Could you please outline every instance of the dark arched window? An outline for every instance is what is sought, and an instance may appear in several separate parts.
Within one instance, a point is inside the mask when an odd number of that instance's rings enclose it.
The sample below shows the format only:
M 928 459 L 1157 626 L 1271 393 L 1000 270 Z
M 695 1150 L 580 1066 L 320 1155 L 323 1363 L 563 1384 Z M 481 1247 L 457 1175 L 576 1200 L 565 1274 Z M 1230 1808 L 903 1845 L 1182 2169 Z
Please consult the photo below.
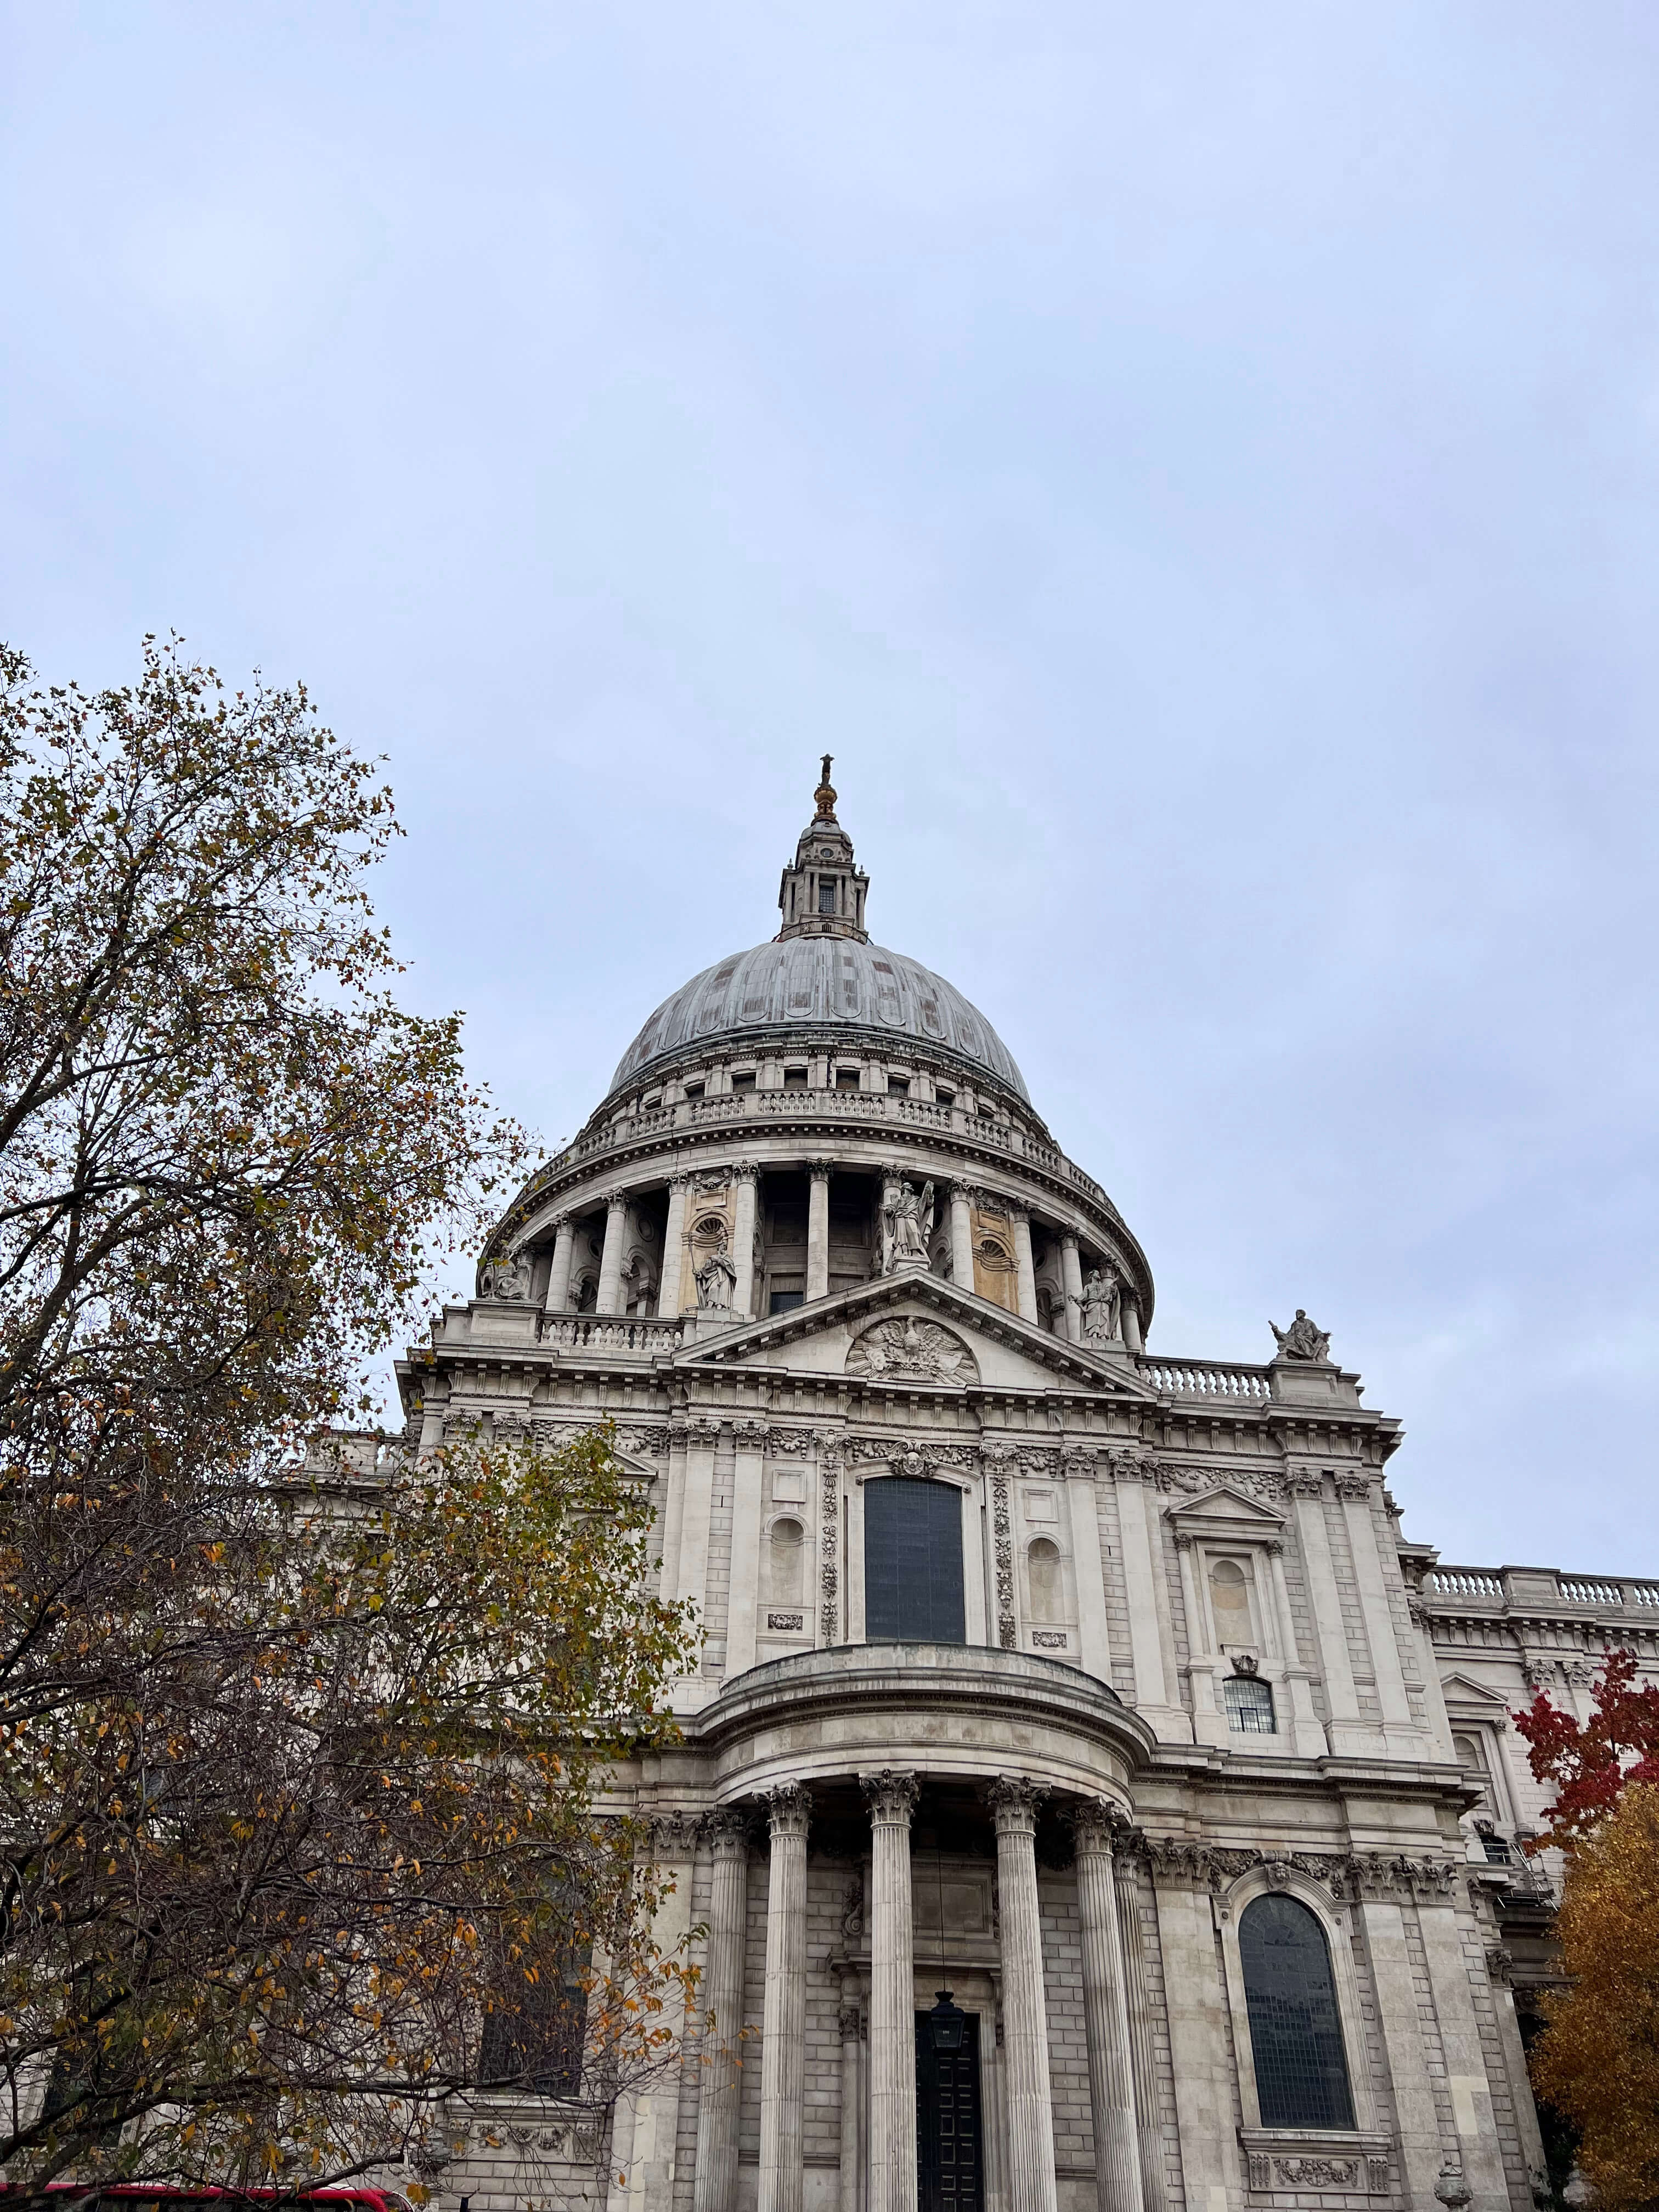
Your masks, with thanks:
M 1310 1908 L 1287 1895 L 1268 1893 L 1252 1900 L 1240 1917 L 1238 1934 L 1261 2124 L 1265 2127 L 1352 2129 L 1355 2123 L 1328 1948 L 1323 1929 Z
M 965 1639 L 961 1494 L 951 1485 L 904 1477 L 888 1477 L 864 1485 L 866 1635 L 869 1640 L 910 1639 L 963 1644 Z

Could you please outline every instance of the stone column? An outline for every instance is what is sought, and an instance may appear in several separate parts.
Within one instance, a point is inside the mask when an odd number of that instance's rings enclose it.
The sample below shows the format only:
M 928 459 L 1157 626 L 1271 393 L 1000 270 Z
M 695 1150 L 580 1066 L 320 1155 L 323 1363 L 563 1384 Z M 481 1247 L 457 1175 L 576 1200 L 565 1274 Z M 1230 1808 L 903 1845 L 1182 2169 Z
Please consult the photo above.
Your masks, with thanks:
M 848 1971 L 841 1975 L 838 2019 L 841 2058 L 838 2212 L 860 2212 L 860 2127 L 861 2113 L 860 2059 L 862 2048 L 860 1992 L 857 1973 Z
M 950 1242 L 952 1281 L 959 1287 L 971 1292 L 975 1290 L 969 1187 L 957 1182 L 950 1185 Z
M 1010 1210 L 1012 1221 L 1017 1267 L 1018 1311 L 1022 1318 L 1034 1324 L 1039 1321 L 1030 1216 L 1025 1207 L 1013 1206 Z
M 753 1169 L 739 1169 L 735 1173 L 736 1198 L 732 1256 L 738 1274 L 733 1294 L 733 1315 L 741 1319 L 752 1318 L 754 1301 L 754 1251 L 757 1205 L 757 1175 Z
M 802 2212 L 804 2182 L 806 1842 L 811 1814 L 811 1794 L 800 1784 L 784 1784 L 768 1792 L 771 1844 L 763 2033 L 758 2212 Z
M 660 1316 L 678 1319 L 680 1310 L 685 1237 L 685 1218 L 690 1176 L 679 1174 L 671 1179 L 658 1310 Z
M 570 1215 L 563 1214 L 555 1218 L 555 1242 L 544 1304 L 544 1311 L 562 1312 L 569 1308 L 569 1289 L 576 1224 Z
M 917 2198 L 915 1984 L 909 1832 L 920 1788 L 915 1774 L 886 1771 L 860 1778 L 870 1808 L 872 1832 L 872 1976 L 870 2015 L 870 2212 L 915 2212 Z
M 1083 1284 L 1078 1238 L 1074 1233 L 1066 1231 L 1061 1237 L 1061 1269 L 1064 1296 L 1064 1334 L 1073 1341 L 1080 1341 L 1082 1330 L 1081 1300 Z
M 1121 1850 L 1115 1856 L 1115 1892 L 1134 2089 L 1137 2143 L 1144 2212 L 1163 2212 L 1166 2201 L 1156 2055 L 1146 1957 L 1146 1937 L 1140 1911 L 1139 1881 L 1137 1862 Z
M 738 2039 L 741 2032 L 748 1846 L 745 1820 L 735 1812 L 720 1812 L 709 1820 L 714 1869 L 708 1923 L 706 2004 L 712 2019 L 704 2030 L 702 2079 L 698 2113 L 693 2212 L 736 2212 L 741 2075 Z
M 620 1311 L 622 1301 L 621 1280 L 622 1253 L 627 1205 L 625 1197 L 617 1194 L 608 1200 L 596 1310 L 599 1315 L 614 1315 Z
M 1133 1291 L 1125 1289 L 1121 1307 L 1121 1325 L 1126 1348 L 1132 1353 L 1139 1355 L 1145 1351 L 1139 1300 Z
M 829 1205 L 830 1164 L 823 1159 L 809 1163 L 809 1197 L 805 1286 L 805 1296 L 808 1302 L 826 1297 L 829 1292 Z
M 1111 1812 L 1104 1804 L 1081 1808 L 1075 1823 L 1076 1866 L 1092 2125 L 1100 2212 L 1143 2212 L 1134 2097 L 1133 2069 L 1115 1882 Z
M 1058 2212 L 1038 1894 L 1034 1850 L 1035 1818 L 1040 1793 L 1034 1785 L 1019 1778 L 1002 1778 L 989 1790 L 996 1827 L 1009 2114 L 1009 2201 L 1012 2212 Z

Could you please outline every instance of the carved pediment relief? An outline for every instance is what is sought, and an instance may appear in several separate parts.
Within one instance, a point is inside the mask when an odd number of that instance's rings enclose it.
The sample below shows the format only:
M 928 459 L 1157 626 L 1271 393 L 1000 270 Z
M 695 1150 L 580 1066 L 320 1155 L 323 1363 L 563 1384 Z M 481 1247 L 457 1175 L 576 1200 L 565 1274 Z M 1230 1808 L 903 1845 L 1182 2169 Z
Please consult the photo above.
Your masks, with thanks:
M 967 1345 L 953 1332 L 927 1318 L 910 1314 L 884 1319 L 858 1335 L 848 1351 L 846 1365 L 848 1374 L 865 1379 L 924 1380 L 935 1382 L 969 1383 L 978 1380 L 978 1365 Z

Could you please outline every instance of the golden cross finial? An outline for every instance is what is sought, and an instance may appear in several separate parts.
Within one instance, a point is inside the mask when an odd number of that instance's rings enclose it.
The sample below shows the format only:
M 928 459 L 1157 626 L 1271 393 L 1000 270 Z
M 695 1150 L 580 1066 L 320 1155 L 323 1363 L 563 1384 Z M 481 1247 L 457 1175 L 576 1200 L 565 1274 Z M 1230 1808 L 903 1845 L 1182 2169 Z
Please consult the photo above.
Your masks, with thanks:
M 837 793 L 830 785 L 830 777 L 833 757 L 826 752 L 822 757 L 820 783 L 813 796 L 817 814 L 820 817 L 833 818 Z

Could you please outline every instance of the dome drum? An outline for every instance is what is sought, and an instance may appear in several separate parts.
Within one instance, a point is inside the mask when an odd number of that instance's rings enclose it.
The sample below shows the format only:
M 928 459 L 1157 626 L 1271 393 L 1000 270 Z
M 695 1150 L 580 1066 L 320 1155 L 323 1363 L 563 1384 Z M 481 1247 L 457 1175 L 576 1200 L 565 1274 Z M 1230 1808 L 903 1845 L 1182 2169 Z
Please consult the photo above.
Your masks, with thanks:
M 854 1287 L 885 1270 L 880 1223 L 898 1189 L 927 1215 L 918 1249 L 930 1269 L 1058 1335 L 1081 1337 L 1089 1315 L 1097 1339 L 1138 1352 L 1152 1310 L 1147 1262 L 1102 1189 L 1051 1143 L 1010 1051 L 976 1007 L 929 969 L 869 942 L 862 927 L 866 882 L 834 814 L 826 772 L 815 817 L 783 882 L 780 938 L 704 969 L 657 1009 L 622 1058 L 607 1097 L 574 1143 L 527 1186 L 496 1229 L 480 1272 L 480 1288 L 559 1312 L 672 1320 L 702 1310 L 754 1320 Z

